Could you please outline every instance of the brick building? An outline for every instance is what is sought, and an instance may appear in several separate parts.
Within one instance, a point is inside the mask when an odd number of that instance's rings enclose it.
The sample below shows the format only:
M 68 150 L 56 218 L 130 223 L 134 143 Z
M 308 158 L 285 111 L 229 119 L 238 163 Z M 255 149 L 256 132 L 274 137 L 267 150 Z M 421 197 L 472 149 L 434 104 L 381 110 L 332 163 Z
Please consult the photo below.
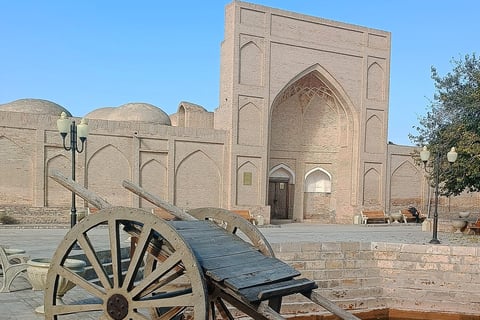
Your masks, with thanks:
M 225 36 L 221 48 L 221 78 L 219 107 L 211 113 L 202 107 L 188 102 L 180 102 L 176 114 L 168 115 L 158 108 L 146 103 L 128 103 L 119 107 L 93 110 L 88 115 L 90 133 L 85 151 L 77 159 L 77 180 L 113 204 L 149 208 L 148 204 L 121 187 L 121 180 L 128 179 L 181 208 L 211 206 L 232 209 L 250 209 L 255 215 L 262 214 L 267 222 L 274 218 L 301 221 L 313 219 L 325 223 L 352 223 L 354 215 L 364 208 L 382 208 L 388 212 L 413 203 L 424 210 L 430 193 L 422 169 L 415 165 L 410 155 L 414 148 L 387 144 L 391 36 L 388 32 L 236 1 L 226 7 Z M 59 114 L 66 109 L 53 102 L 35 99 L 23 99 L 0 104 L 0 206 L 31 212 L 69 208 L 71 195 L 47 176 L 51 168 L 58 169 L 68 176 L 71 169 L 70 154 L 63 149 L 56 125 Z M 469 201 L 474 204 L 479 199 L 475 194 Z M 77 207 L 88 206 L 78 198 Z

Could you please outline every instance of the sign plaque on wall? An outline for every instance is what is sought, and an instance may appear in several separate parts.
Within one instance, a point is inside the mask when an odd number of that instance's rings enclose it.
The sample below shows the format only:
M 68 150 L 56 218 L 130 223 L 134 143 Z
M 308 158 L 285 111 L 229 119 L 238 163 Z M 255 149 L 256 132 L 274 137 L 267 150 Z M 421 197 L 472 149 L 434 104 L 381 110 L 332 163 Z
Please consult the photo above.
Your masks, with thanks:
M 252 185 L 252 172 L 244 172 L 243 175 L 243 185 Z

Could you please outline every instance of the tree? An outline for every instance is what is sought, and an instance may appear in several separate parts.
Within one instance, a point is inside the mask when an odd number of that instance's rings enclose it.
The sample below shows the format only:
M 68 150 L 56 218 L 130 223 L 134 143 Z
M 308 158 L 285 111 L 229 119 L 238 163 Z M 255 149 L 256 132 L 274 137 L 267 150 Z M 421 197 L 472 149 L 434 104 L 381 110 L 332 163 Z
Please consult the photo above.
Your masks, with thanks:
M 466 190 L 471 192 L 480 191 L 480 60 L 475 54 L 467 55 L 462 59 L 452 59 L 453 70 L 443 77 L 439 75 L 435 67 L 430 68 L 435 85 L 436 91 L 430 105 L 430 109 L 425 116 L 419 118 L 419 126 L 414 127 L 419 134 L 409 136 L 412 142 L 419 146 L 427 145 L 433 155 L 438 154 L 444 156 L 449 151 L 451 146 L 455 146 L 458 153 L 458 158 L 454 165 L 449 168 L 440 168 L 440 181 L 443 195 L 457 195 Z

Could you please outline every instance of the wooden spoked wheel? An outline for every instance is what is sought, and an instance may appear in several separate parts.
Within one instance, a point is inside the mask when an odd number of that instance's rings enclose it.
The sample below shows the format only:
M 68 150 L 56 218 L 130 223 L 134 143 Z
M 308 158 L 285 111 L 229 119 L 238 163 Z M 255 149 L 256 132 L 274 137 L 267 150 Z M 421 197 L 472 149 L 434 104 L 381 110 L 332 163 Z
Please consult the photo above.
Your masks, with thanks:
M 195 319 L 206 319 L 208 311 L 207 293 L 203 274 L 189 245 L 168 223 L 143 210 L 123 207 L 114 207 L 102 210 L 85 218 L 68 232 L 54 254 L 46 280 L 45 297 L 45 319 L 71 319 L 71 314 L 78 314 L 81 319 L 152 319 L 152 310 L 157 310 L 158 319 L 175 319 L 187 309 Z M 83 257 L 89 267 L 82 272 L 74 271 L 65 267 L 66 260 Z M 58 300 L 62 282 L 66 280 L 75 286 L 64 295 L 62 301 Z M 148 273 L 144 271 L 144 264 L 147 259 L 153 262 Z M 135 250 L 131 250 L 129 237 L 135 238 Z M 82 250 L 73 250 L 75 245 L 79 245 Z
M 274 257 L 274 252 L 267 240 L 259 230 L 247 220 L 240 216 L 228 210 L 220 208 L 210 207 L 206 207 L 187 210 L 189 214 L 200 220 L 206 220 L 204 219 L 212 220 L 232 234 L 236 234 L 244 239 L 244 240 L 249 242 L 261 252 L 265 255 L 268 256 Z

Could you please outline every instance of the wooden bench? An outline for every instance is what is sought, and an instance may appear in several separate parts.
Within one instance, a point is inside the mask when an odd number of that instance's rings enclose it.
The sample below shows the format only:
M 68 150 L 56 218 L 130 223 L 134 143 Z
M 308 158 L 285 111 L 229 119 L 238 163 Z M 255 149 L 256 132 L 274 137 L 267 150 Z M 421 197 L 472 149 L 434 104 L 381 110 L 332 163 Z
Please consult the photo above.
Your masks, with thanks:
M 251 223 L 255 225 L 256 224 L 256 220 L 255 219 L 252 215 L 249 210 L 230 210 L 234 213 L 237 214 L 247 220 Z
M 473 231 L 474 234 L 480 234 L 480 219 L 477 219 L 475 223 L 470 224 L 467 226 L 469 231 L 468 233 L 470 233 L 470 231 Z
M 403 216 L 403 220 L 406 225 L 409 222 L 416 222 L 416 217 L 407 209 L 402 209 L 400 210 L 399 211 L 402 216 Z M 419 216 L 418 218 L 420 223 L 421 223 L 427 218 L 421 212 L 417 210 Z
M 362 220 L 362 224 L 368 224 L 369 222 L 376 223 L 390 223 L 390 217 L 387 216 L 383 210 L 362 210 L 361 212 Z

